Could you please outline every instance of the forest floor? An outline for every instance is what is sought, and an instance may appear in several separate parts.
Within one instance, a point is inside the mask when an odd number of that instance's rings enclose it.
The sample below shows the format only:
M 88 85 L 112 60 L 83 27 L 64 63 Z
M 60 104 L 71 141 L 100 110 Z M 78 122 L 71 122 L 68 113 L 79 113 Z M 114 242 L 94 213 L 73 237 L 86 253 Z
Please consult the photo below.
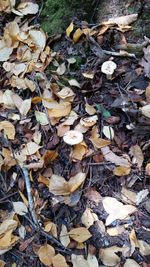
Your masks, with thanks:
M 102 22 L 99 14 L 99 23 L 95 24 L 73 19 L 63 33 L 50 36 L 37 24 L 41 11 L 37 3 L 26 1 L 15 5 L 13 1 L 0 1 L 0 36 L 0 87 L 0 192 L 0 267 L 24 267 L 28 266 L 39 267 L 47 266 L 52 267 L 148 267 L 150 263 L 150 201 L 149 197 L 150 183 L 150 64 L 150 41 L 149 36 L 143 34 L 137 35 L 138 14 L 134 13 L 120 17 L 120 12 L 114 17 L 106 16 L 106 20 Z M 141 24 L 143 28 L 148 25 Z

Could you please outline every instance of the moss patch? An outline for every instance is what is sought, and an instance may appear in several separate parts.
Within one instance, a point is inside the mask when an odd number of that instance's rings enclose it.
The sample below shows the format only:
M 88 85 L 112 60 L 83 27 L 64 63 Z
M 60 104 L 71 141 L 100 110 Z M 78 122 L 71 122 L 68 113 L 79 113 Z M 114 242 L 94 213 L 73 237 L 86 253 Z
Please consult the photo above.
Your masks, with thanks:
M 91 1 L 89 0 L 84 1 L 80 0 L 73 1 L 69 0 L 46 0 L 44 6 L 41 16 L 41 20 L 42 26 L 43 29 L 50 34 L 55 34 L 60 33 L 66 29 L 66 28 L 73 17 L 78 17 L 83 19 L 87 19 L 88 15 L 92 11 L 91 6 Z

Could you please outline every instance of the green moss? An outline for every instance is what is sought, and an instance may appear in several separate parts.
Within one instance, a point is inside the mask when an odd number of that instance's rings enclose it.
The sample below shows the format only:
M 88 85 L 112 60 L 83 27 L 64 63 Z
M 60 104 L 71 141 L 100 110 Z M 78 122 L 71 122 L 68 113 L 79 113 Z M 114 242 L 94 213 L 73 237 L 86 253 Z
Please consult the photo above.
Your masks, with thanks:
M 91 11 L 91 1 L 89 0 L 84 1 L 82 0 L 70 1 L 72 0 L 46 0 L 44 6 L 41 16 L 41 20 L 42 28 L 47 32 L 50 34 L 55 34 L 60 33 L 65 30 L 69 23 L 72 19 L 75 16 L 82 17 L 80 18 L 84 19 L 89 11 Z

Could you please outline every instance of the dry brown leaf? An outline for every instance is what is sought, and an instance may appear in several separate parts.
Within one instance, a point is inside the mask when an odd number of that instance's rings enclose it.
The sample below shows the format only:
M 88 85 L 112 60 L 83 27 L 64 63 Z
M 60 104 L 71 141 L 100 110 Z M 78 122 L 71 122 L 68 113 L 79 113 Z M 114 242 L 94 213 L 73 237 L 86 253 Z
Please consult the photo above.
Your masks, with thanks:
M 85 142 L 84 141 L 74 146 L 74 148 L 70 155 L 70 157 L 71 157 L 73 161 L 77 161 L 79 160 L 80 162 L 87 153 L 88 152 L 88 148 Z
M 88 253 L 87 262 L 89 265 L 89 267 L 99 267 L 99 264 L 97 259 L 96 256 L 89 254 Z
M 73 30 L 74 26 L 73 22 L 72 21 L 66 30 L 66 36 L 69 37 L 70 37 L 70 35 Z
M 84 227 L 78 227 L 80 228 L 76 228 L 72 229 L 69 233 L 68 231 L 68 235 L 71 236 L 69 237 L 76 241 L 80 243 L 84 242 L 90 238 L 92 236 L 88 230 Z
M 117 156 L 116 154 L 112 152 L 108 146 L 104 146 L 106 147 L 101 148 L 102 153 L 105 159 L 106 160 L 111 162 L 115 164 L 116 165 L 124 166 L 128 167 L 132 166 L 131 165 L 129 157 L 128 159 L 122 156 L 122 157 Z
M 115 167 L 113 171 L 113 174 L 117 176 L 126 176 L 130 174 L 131 170 L 131 168 L 130 167 L 122 166 L 117 166 L 119 167 Z
M 70 102 L 63 102 L 58 104 L 53 105 L 55 106 L 51 109 L 48 109 L 48 111 L 49 117 L 53 117 L 57 118 L 64 117 L 68 115 L 69 115 L 69 114 L 71 110 L 71 106 Z
M 5 262 L 2 260 L 0 260 L 0 267 L 4 267 L 6 263 L 7 262 Z
M 7 121 L 1 121 L 0 124 L 0 131 L 4 130 L 4 135 L 8 137 L 8 139 L 13 140 L 14 140 L 15 136 L 15 128 L 13 124 L 11 122 Z
M 133 164 L 137 164 L 137 165 L 140 170 L 143 164 L 144 158 L 144 157 L 141 149 L 139 145 L 134 145 L 136 146 L 131 146 L 130 151 L 130 153 L 133 157 L 132 162 Z
M 35 91 L 35 86 L 34 82 L 28 79 L 29 78 L 23 78 L 25 79 L 21 78 L 18 77 L 13 75 L 10 79 L 11 80 L 9 80 L 12 87 L 15 87 L 19 89 L 25 89 L 29 88 L 31 91 L 31 92 Z
M 52 261 L 52 259 L 55 255 L 55 251 L 53 247 L 48 244 L 44 244 L 46 245 L 41 246 L 39 250 L 38 251 L 38 255 L 41 262 L 47 266 L 50 266 L 51 267 Z
M 106 220 L 106 225 L 110 225 L 112 222 L 118 219 L 122 220 L 129 216 L 131 214 L 135 212 L 136 210 L 136 208 L 134 206 L 130 205 L 124 205 L 116 199 L 112 197 L 105 197 L 102 202 L 104 207 L 105 211 L 109 214 Z
M 60 240 L 64 247 L 67 247 L 69 245 L 70 241 L 70 239 L 68 235 L 67 227 L 63 224 L 61 229 L 60 236 Z
M 66 261 L 65 257 L 60 254 L 58 254 L 52 258 L 52 261 L 53 267 L 59 267 L 57 266 L 62 267 L 69 267 L 69 266 L 66 262 Z
M 24 63 L 16 63 L 4 62 L 3 65 L 3 69 L 4 67 L 5 71 L 9 72 L 17 76 L 26 70 L 26 64 Z
M 116 246 L 113 246 L 108 248 L 102 249 L 100 249 L 99 252 L 99 256 L 104 265 L 109 266 L 117 266 L 117 265 L 120 261 L 121 260 L 119 256 L 115 253 L 122 252 L 123 250 L 124 249 Z
M 81 172 L 79 173 L 73 177 L 72 176 L 68 182 L 62 177 L 57 175 L 54 175 L 54 173 L 50 179 L 49 190 L 55 195 L 63 195 L 65 196 L 70 194 L 78 189 L 79 187 L 84 181 L 86 177 L 86 174 Z
M 127 259 L 124 265 L 124 267 L 140 267 L 140 266 L 135 260 L 131 259 Z
M 74 99 L 72 97 L 76 96 L 75 95 L 73 91 L 68 87 L 63 87 L 65 88 L 61 88 L 63 89 L 55 94 L 61 99 L 66 99 L 70 100 L 67 98 L 71 98 L 72 101 Z
M 91 135 L 90 139 L 93 145 L 97 148 L 102 148 L 109 145 L 110 143 L 110 141 L 103 139 L 99 137 L 98 130 L 97 126 L 95 126 L 92 128 Z

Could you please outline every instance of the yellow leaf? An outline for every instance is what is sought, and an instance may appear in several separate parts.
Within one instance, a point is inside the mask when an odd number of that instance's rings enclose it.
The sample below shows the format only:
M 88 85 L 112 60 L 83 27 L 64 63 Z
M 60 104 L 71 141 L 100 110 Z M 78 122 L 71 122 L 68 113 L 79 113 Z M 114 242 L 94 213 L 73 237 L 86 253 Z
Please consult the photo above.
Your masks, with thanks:
M 43 264 L 47 266 L 51 266 L 52 262 L 52 259 L 55 255 L 55 251 L 53 247 L 48 244 L 44 244 L 46 245 L 41 246 L 39 250 L 38 251 L 38 255 L 40 260 Z
M 49 186 L 49 179 L 41 175 L 39 175 L 38 180 L 39 183 L 43 183 L 44 185 Z
M 15 220 L 11 219 L 9 219 L 5 220 L 2 224 L 1 222 L 0 229 L 0 235 L 1 235 L 7 232 L 8 231 L 12 230 L 12 231 L 16 229 L 18 224 L 19 223 Z
M 113 174 L 117 176 L 124 176 L 129 175 L 129 174 L 131 170 L 131 168 L 130 167 L 122 166 L 117 166 L 119 167 L 115 167 L 114 171 L 113 169 Z
M 109 145 L 110 143 L 110 141 L 103 139 L 99 137 L 98 130 L 97 126 L 95 126 L 92 128 L 92 132 L 91 132 L 92 134 L 90 138 L 91 141 L 93 145 L 97 148 L 102 148 Z
M 66 36 L 69 37 L 70 37 L 70 35 L 73 30 L 74 26 L 73 22 L 72 21 L 66 30 Z
M 53 267 L 59 267 L 57 266 L 62 267 L 69 267 L 69 266 L 66 262 L 66 261 L 65 257 L 60 254 L 58 254 L 52 258 L 52 261 Z
M 75 228 L 73 229 L 69 232 L 68 233 L 71 238 L 76 241 L 81 243 L 82 242 L 86 241 L 87 240 L 92 236 L 90 232 L 84 227 L 78 227 L 80 228 Z
M 3 130 L 4 130 L 4 134 L 9 138 L 7 139 L 14 140 L 15 136 L 15 128 L 13 124 L 11 122 L 7 121 L 1 121 L 0 124 L 0 131 Z
M 77 43 L 78 42 L 80 38 L 83 33 L 83 31 L 79 28 L 78 28 L 73 35 L 73 39 L 74 43 Z
M 77 161 L 77 160 L 81 161 L 88 151 L 88 148 L 85 142 L 84 141 L 74 146 L 74 148 L 70 156 L 71 157 L 73 161 Z

